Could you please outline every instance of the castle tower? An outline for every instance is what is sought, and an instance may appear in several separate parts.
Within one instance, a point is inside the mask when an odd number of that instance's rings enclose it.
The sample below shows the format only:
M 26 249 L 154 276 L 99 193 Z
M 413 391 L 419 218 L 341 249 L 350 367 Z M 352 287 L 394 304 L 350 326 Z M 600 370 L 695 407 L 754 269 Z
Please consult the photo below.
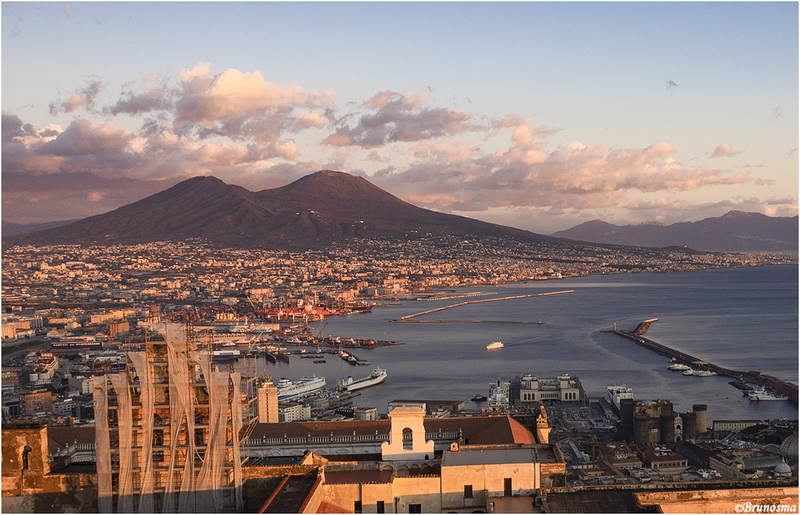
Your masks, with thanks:
M 424 426 L 424 420 L 425 410 L 420 407 L 396 407 L 388 414 L 391 426 L 389 442 L 384 442 L 381 447 L 382 459 L 386 461 L 409 460 L 417 460 L 433 458 L 434 454 L 434 440 L 425 440 L 426 433 Z
M 683 418 L 684 429 L 683 434 L 685 440 L 693 440 L 696 438 L 697 430 L 697 426 L 696 413 L 692 412 L 688 412 L 680 416 Z
M 695 404 L 692 406 L 692 410 L 695 414 L 696 424 L 696 434 L 699 435 L 707 431 L 707 405 L 703 404 Z

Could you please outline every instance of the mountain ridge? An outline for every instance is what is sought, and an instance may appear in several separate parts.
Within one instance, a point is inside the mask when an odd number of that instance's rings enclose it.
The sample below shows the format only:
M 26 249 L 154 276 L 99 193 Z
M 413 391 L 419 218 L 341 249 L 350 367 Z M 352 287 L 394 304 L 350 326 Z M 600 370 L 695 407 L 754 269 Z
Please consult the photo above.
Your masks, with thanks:
M 92 216 L 57 228 L 17 236 L 3 237 L 4 244 L 25 243 L 97 243 L 102 244 L 129 243 L 200 238 L 225 246 L 254 246 L 297 247 L 318 246 L 350 238 L 414 237 L 423 233 L 504 237 L 527 241 L 556 241 L 556 238 L 514 228 L 424 209 L 410 204 L 379 188 L 363 178 L 332 170 L 321 170 L 281 187 L 253 192 L 211 176 L 192 177 L 153 195 L 103 214 Z
M 602 244 L 641 246 L 662 248 L 667 247 L 689 247 L 697 250 L 727 252 L 798 251 L 798 217 L 770 217 L 760 213 L 732 210 L 718 217 L 710 217 L 694 222 L 680 222 L 668 225 L 657 222 L 645 222 L 633 225 L 617 225 L 599 220 L 594 220 L 580 224 L 569 229 L 552 233 L 551 236 Z

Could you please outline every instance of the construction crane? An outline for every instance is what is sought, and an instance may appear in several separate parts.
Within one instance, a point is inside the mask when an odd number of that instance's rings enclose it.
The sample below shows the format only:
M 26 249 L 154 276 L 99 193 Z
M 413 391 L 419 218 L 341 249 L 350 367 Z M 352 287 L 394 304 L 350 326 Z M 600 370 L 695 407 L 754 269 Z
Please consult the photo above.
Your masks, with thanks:
M 318 339 L 320 338 L 323 331 L 328 324 L 328 322 L 326 322 L 318 332 L 315 338 Z

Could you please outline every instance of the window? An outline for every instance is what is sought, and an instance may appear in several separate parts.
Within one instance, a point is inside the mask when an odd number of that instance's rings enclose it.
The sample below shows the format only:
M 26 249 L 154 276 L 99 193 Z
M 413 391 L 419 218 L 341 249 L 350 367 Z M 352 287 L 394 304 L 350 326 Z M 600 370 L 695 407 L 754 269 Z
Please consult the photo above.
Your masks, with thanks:
M 473 498 L 473 489 L 472 485 L 464 485 L 464 497 L 465 499 L 469 499 Z
M 32 451 L 31 447 L 27 445 L 25 445 L 22 452 L 22 470 L 26 470 L 29 469 L 29 455 Z
M 512 478 L 504 478 L 504 496 L 508 497 L 512 496 Z
M 408 513 L 422 513 L 422 511 L 421 504 L 409 504 L 409 509 Z
M 385 513 L 385 508 L 384 501 L 377 501 L 376 512 L 379 513 Z
M 360 501 L 354 501 L 354 513 L 362 513 L 362 502 Z
M 405 428 L 402 433 L 403 449 L 408 450 L 413 449 L 413 431 L 409 428 Z

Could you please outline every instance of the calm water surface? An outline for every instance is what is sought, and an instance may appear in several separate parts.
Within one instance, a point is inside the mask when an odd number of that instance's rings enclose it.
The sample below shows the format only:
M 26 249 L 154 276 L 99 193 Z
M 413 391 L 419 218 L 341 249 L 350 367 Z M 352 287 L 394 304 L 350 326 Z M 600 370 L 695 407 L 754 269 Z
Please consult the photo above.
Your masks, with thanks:
M 322 334 L 401 341 L 405 345 L 354 351 L 358 357 L 371 361 L 372 366 L 356 367 L 330 355 L 324 365 L 294 356 L 289 364 L 269 364 L 261 358 L 258 368 L 274 377 L 297 379 L 311 373 L 326 377 L 329 385 L 350 374 L 355 378 L 366 377 L 374 366 L 387 368 L 388 378 L 385 384 L 366 389 L 353 401 L 360 406 L 373 406 L 385 414 L 388 402 L 397 399 L 431 400 L 466 400 L 468 409 L 482 406 L 468 400 L 477 393 L 488 394 L 488 383 L 529 373 L 550 378 L 565 372 L 579 377 L 589 397 L 601 397 L 609 384 L 632 386 L 637 400 L 670 399 L 678 411 L 688 411 L 694 403 L 707 404 L 709 420 L 783 418 L 797 418 L 797 406 L 788 402 L 752 403 L 724 377 L 689 377 L 667 370 L 668 360 L 623 338 L 602 332 L 616 323 L 619 329 L 632 329 L 644 319 L 658 318 L 647 333 L 649 338 L 722 366 L 740 370 L 756 370 L 798 383 L 798 269 L 796 265 L 662 274 L 627 274 L 457 289 L 456 293 L 481 292 L 487 296 L 437 301 L 414 301 L 373 309 L 373 313 L 329 318 Z M 420 317 L 429 320 L 543 321 L 543 325 L 483 323 L 391 323 L 398 317 L 466 301 L 573 289 L 573 293 L 467 305 Z M 485 345 L 498 340 L 505 344 L 502 350 L 487 351 Z M 315 334 L 325 322 L 311 324 Z

